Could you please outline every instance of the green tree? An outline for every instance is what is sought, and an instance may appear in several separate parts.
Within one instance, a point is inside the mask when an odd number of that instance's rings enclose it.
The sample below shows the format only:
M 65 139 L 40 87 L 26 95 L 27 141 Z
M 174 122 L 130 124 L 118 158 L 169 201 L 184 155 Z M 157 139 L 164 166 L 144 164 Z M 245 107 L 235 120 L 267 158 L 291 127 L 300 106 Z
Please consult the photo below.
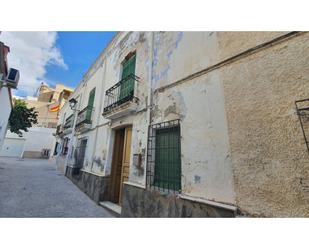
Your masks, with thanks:
M 14 107 L 12 109 L 9 119 L 9 127 L 11 132 L 18 134 L 18 136 L 22 137 L 22 131 L 28 132 L 28 128 L 32 127 L 32 124 L 37 124 L 37 112 L 33 109 L 35 108 L 27 108 L 26 104 L 23 100 L 15 99 Z

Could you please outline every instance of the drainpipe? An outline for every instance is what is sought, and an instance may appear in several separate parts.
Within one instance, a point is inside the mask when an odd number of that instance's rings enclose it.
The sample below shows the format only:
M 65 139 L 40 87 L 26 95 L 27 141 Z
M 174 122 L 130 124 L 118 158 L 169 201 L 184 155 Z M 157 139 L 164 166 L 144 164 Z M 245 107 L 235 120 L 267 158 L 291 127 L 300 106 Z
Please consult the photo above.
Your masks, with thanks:
M 91 171 L 92 173 L 93 165 L 93 161 L 95 153 L 95 150 L 97 142 L 98 132 L 100 119 L 103 105 L 104 84 L 105 80 L 106 70 L 106 60 L 103 60 L 102 65 L 103 69 L 103 73 L 101 85 L 100 99 L 99 108 L 99 113 L 97 115 L 95 135 L 94 144 L 93 148 L 92 157 Z
M 147 159 L 148 143 L 149 131 L 149 127 L 151 123 L 153 103 L 152 94 L 152 85 L 153 67 L 153 63 L 154 43 L 154 32 L 155 31 L 151 32 L 150 47 L 150 61 L 149 66 L 148 89 L 147 108 L 147 135 L 146 149 L 145 154 L 146 152 L 145 159 L 145 171 L 144 178 L 145 186 L 147 185 L 146 181 L 147 169 Z

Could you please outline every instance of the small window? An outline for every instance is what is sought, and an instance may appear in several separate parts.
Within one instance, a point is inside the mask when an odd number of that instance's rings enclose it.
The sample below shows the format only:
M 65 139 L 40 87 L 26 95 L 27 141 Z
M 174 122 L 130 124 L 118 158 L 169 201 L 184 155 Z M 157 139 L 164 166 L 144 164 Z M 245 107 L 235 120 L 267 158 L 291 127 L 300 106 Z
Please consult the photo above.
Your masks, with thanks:
M 181 188 L 181 157 L 180 134 L 180 129 L 179 120 L 172 120 L 174 121 L 165 122 L 158 124 L 153 125 L 149 127 L 148 149 L 147 166 L 148 167 L 147 174 L 147 183 L 148 187 L 160 190 L 167 191 L 176 191 L 180 192 Z

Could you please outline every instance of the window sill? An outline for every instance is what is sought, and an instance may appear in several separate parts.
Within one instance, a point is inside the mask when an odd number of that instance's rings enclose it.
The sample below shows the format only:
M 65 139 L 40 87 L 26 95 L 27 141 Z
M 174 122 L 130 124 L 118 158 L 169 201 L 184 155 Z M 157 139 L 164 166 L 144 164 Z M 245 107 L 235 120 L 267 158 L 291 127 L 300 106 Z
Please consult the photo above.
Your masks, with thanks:
M 238 208 L 232 205 L 222 203 L 214 201 L 204 199 L 196 197 L 192 197 L 184 194 L 179 194 L 179 197 L 183 199 L 193 201 L 203 203 L 212 206 L 226 209 L 231 210 L 236 212 Z
M 88 170 L 82 168 L 80 171 L 82 171 L 86 173 L 92 174 L 100 177 L 105 177 L 105 175 L 103 174 L 95 173 Z
M 146 187 L 140 184 L 129 182 L 124 182 L 124 184 L 129 185 L 140 188 L 145 189 L 146 189 Z

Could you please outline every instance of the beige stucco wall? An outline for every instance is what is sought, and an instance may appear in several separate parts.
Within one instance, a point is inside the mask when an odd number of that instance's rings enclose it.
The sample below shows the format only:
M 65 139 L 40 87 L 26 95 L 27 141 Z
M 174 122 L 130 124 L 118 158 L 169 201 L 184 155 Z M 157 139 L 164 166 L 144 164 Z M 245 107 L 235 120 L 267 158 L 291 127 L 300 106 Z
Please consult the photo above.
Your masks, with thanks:
M 289 32 L 214 32 L 217 38 L 217 42 L 221 48 L 218 51 L 218 62 L 229 58 L 247 50 L 255 47 L 259 45 L 272 40 L 288 33 Z
M 240 210 L 251 215 L 266 216 L 309 216 L 308 206 L 309 202 L 309 194 L 306 188 L 306 183 L 309 176 L 309 159 L 297 115 L 296 116 L 294 101 L 300 99 L 309 97 L 309 35 L 305 34 L 264 50 L 220 69 L 224 87 L 225 107 L 227 113 L 228 129 L 234 175 L 236 198 L 236 203 Z M 222 53 L 229 53 L 230 47 L 228 43 L 222 41 L 219 48 Z M 252 35 L 248 34 L 248 41 Z M 245 41 L 246 36 L 242 36 Z
M 38 116 L 37 119 L 38 123 L 37 126 L 44 127 L 48 127 L 48 123 L 50 123 L 57 124 L 58 120 L 58 113 L 56 112 L 50 112 L 49 109 L 49 105 L 52 103 L 38 101 L 34 100 L 25 100 L 26 103 L 28 108 L 35 108 L 35 112 L 36 110 L 38 112 Z

